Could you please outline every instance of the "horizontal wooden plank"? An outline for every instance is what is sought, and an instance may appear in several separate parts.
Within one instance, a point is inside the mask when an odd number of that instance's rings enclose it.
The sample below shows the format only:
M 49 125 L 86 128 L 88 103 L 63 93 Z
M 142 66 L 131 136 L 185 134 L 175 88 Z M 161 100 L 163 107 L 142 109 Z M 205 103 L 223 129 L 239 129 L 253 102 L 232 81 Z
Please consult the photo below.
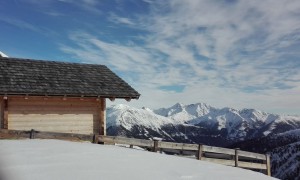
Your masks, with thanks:
M 3 122 L 2 124 L 3 121 L 3 97 L 0 96 L 0 130 L 2 127 Z
M 9 129 L 18 129 L 23 130 L 21 129 L 26 128 L 37 129 L 35 128 L 44 129 L 46 130 L 49 129 L 49 131 L 55 129 L 66 129 L 64 130 L 71 129 L 94 129 L 93 124 L 79 124 L 75 125 L 71 124 L 66 124 L 63 126 L 59 124 L 38 124 L 20 125 L 16 125 L 8 124 Z
M 90 131 L 91 134 L 94 127 L 90 126 L 68 126 L 64 127 L 56 126 L 49 127 L 51 126 L 27 126 L 17 127 L 19 126 L 11 127 L 9 126 L 10 129 L 17 130 L 28 130 L 35 129 L 41 131 L 58 132 L 62 132 L 77 131 L 81 131 L 79 130 L 86 131 Z
M 35 128 L 36 131 L 45 132 L 49 131 L 55 133 L 69 133 L 84 134 L 93 134 L 98 131 L 96 131 L 92 129 L 68 129 L 70 130 L 63 129 L 63 130 L 55 128 L 56 129 L 48 129 L 50 128 L 45 129 L 39 128 Z M 24 131 L 29 131 L 33 128 L 24 128 L 20 129 L 15 129 L 13 130 Z
M 54 121 L 42 120 L 40 121 L 32 121 L 16 122 L 13 121 L 7 123 L 10 125 L 13 126 L 26 126 L 31 125 L 50 126 L 54 125 L 55 126 L 72 126 L 76 125 L 81 126 L 88 126 L 86 125 L 92 126 L 96 124 L 92 120 L 82 121 L 62 121 L 56 120 Z
M 245 162 L 239 161 L 238 164 L 238 166 L 242 168 L 253 169 L 267 169 L 266 166 L 266 164 L 257 163 Z
M 218 159 L 210 158 L 202 157 L 201 160 L 215 163 L 229 166 L 233 166 L 235 165 L 235 161 L 234 160 L 230 160 Z
M 60 101 L 67 102 L 79 102 L 77 101 L 84 102 L 100 102 L 95 98 L 76 98 L 66 97 L 65 100 L 63 96 L 59 97 L 55 97 L 51 96 L 47 97 L 46 96 L 36 97 L 32 96 L 28 96 L 28 99 L 25 99 L 25 96 L 19 97 L 15 97 L 9 96 L 9 100 L 13 102 L 25 102 L 23 101 L 30 102 L 34 102 L 38 101 L 41 102 L 45 101 L 52 102 L 62 102 Z
M 206 152 L 220 153 L 222 154 L 235 155 L 235 151 L 236 150 L 232 149 L 217 147 L 203 145 L 203 151 Z
M 159 141 L 158 144 L 158 148 L 172 149 L 185 150 L 198 150 L 198 145 L 196 144 L 191 144 L 177 143 L 167 142 Z
M 53 125 L 60 126 L 84 126 L 91 125 L 91 126 L 99 124 L 99 122 L 87 121 L 29 121 L 19 122 L 15 122 L 11 121 L 13 122 L 9 122 L 7 123 L 11 126 L 25 126 L 38 125 L 49 126 Z
M 85 134 L 79 135 L 81 134 L 65 133 L 57 133 L 47 132 L 44 132 L 40 133 L 36 133 L 36 138 L 68 138 L 75 137 L 81 140 L 91 141 L 93 139 L 93 135 L 89 134 Z
M 117 136 L 99 136 L 99 141 L 102 142 L 107 143 L 124 144 L 139 146 L 146 147 L 153 147 L 153 141 L 149 140 L 139 139 L 128 138 Z
M 9 121 L 12 122 L 26 122 L 45 121 L 67 121 L 65 122 L 74 121 L 87 121 L 87 120 L 91 121 L 98 118 L 98 115 L 92 114 L 43 114 L 45 115 L 37 114 L 19 115 L 9 114 Z
M 92 111 L 90 110 L 96 111 L 100 108 L 99 107 L 93 106 L 42 106 L 44 105 L 36 106 L 18 106 L 20 107 L 10 106 L 9 104 L 8 110 L 11 112 L 27 111 L 31 112 L 30 111 L 36 112 L 37 111 L 52 111 L 56 110 L 63 111 L 68 111 L 73 110 L 71 111 L 77 110 L 81 110 Z
M 22 138 L 27 138 L 29 137 L 28 132 L 21 130 L 23 131 L 16 130 L 0 129 L 0 133 L 3 134 L 7 134 L 7 137 Z
M 70 117 L 74 116 L 72 117 L 76 118 L 76 116 L 82 116 L 80 115 L 87 116 L 91 116 L 91 115 L 95 117 L 95 118 L 99 117 L 99 114 L 97 114 L 91 111 L 92 112 L 86 112 L 88 111 L 82 112 L 75 111 L 71 112 L 47 112 L 43 113 L 41 112 L 31 113 L 21 112 L 18 114 L 14 114 L 10 113 L 7 115 L 11 118 L 18 119 L 26 118 L 29 119 L 28 117 L 36 118 L 45 117 L 49 117 L 51 118 L 56 116 L 57 118 L 66 116 Z
M 238 153 L 239 156 L 241 156 L 255 159 L 266 160 L 266 156 L 265 155 L 256 153 L 250 152 L 239 150 Z
M 98 104 L 94 103 L 55 103 L 57 102 L 49 103 L 44 103 L 40 102 L 34 103 L 28 102 L 30 103 L 12 103 L 10 102 L 11 107 L 17 108 L 24 107 L 41 107 L 39 106 L 48 107 L 53 107 L 55 106 L 62 107 L 66 106 L 71 107 L 98 107 Z
M 94 107 L 71 107 L 63 106 L 61 107 L 57 106 L 49 107 L 45 106 L 37 107 L 27 107 L 17 108 L 13 108 L 9 106 L 8 111 L 13 114 L 24 114 L 22 113 L 29 114 L 44 114 L 48 112 L 49 112 L 48 114 L 56 114 L 65 112 L 67 113 L 72 112 L 80 113 L 89 112 L 97 112 L 98 110 L 98 108 Z
M 47 127 L 51 128 L 51 127 L 55 128 L 72 127 L 72 128 L 77 127 L 83 128 L 86 127 L 93 127 L 98 124 L 90 123 L 73 123 L 75 124 L 67 123 L 62 124 L 60 123 L 32 123 L 28 124 L 24 123 L 20 124 L 19 123 L 15 124 L 11 123 L 8 123 L 8 125 L 10 129 L 26 127 L 38 127 L 47 128 Z
M 217 153 L 206 152 L 202 155 L 205 157 L 211 158 L 224 159 L 229 159 L 229 160 L 233 159 L 233 156 L 232 155 Z
M 37 131 L 39 132 L 35 132 L 35 138 L 50 138 L 48 139 L 57 138 L 74 138 L 74 137 L 81 140 L 91 141 L 93 137 L 93 134 L 78 134 L 70 133 L 52 132 L 45 132 Z M 29 136 L 30 131 L 20 130 L 12 130 L 0 129 L 0 133 L 14 134 L 18 137 L 23 137 L 28 138 Z

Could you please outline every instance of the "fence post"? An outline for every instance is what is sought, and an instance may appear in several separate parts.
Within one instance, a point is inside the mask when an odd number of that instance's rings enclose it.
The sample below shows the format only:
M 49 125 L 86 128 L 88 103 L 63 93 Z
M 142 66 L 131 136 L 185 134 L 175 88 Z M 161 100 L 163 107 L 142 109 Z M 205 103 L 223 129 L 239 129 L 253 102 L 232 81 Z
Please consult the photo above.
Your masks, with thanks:
M 94 134 L 93 137 L 93 142 L 94 144 L 98 144 L 99 142 L 99 136 L 96 134 Z
M 266 161 L 267 175 L 270 176 L 271 176 L 271 169 L 270 156 L 269 154 L 266 154 Z
M 130 148 L 133 148 L 133 146 L 134 145 L 130 144 Z
M 158 140 L 153 140 L 154 144 L 153 145 L 153 152 L 157 152 L 158 150 Z
M 35 137 L 35 130 L 33 129 L 31 129 L 30 134 L 30 139 L 34 139 Z
M 235 167 L 238 167 L 238 163 L 239 159 L 238 154 L 239 148 L 236 148 L 235 151 Z
M 198 145 L 197 158 L 199 160 L 201 160 L 203 152 L 203 145 L 201 144 Z

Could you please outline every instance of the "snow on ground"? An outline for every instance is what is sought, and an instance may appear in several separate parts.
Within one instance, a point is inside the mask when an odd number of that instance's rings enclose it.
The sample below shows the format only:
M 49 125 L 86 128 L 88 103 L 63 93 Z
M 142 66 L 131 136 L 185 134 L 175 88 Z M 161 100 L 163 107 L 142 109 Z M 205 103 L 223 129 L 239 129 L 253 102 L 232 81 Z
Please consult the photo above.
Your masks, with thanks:
M 74 180 L 86 180 L 93 179 L 116 180 L 120 179 L 125 180 L 137 180 L 158 179 L 163 180 L 192 179 L 211 180 L 215 179 L 230 180 L 254 180 L 261 180 L 274 179 L 265 175 L 248 170 L 220 165 L 186 158 L 149 152 L 133 149 L 108 145 L 100 145 L 83 142 L 72 142 L 56 140 L 40 140 L 42 139 L 30 140 L 0 140 L 0 170 L 2 176 L 0 179 L 17 180 L 17 179 L 28 180 L 51 180 L 55 179 Z M 3 177 L 3 172 L 5 172 L 6 177 Z

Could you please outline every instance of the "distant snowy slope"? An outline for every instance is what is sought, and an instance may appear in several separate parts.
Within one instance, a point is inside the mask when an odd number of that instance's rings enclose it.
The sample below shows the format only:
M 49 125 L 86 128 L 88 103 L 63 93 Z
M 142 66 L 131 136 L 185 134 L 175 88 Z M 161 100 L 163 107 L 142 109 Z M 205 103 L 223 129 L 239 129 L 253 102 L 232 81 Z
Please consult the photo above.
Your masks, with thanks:
M 300 179 L 300 129 L 293 130 L 287 131 L 283 133 L 271 134 L 265 137 L 262 137 L 238 143 L 230 148 L 239 148 L 243 150 L 261 153 L 267 153 L 271 154 L 271 158 L 272 176 L 282 179 Z
M 0 140 L 0 147 L 1 161 L 0 171 L 5 172 L 0 178 L 8 180 L 31 180 L 35 179 L 50 180 L 80 180 L 84 179 L 129 180 L 151 180 L 155 179 L 174 180 L 186 179 L 195 180 L 203 179 L 204 180 L 241 180 L 268 180 L 275 179 L 258 172 L 201 161 L 185 158 L 138 150 L 107 145 L 102 145 L 78 142 L 72 142 L 53 140 Z
M 187 137 L 176 129 L 175 124 L 171 119 L 158 115 L 154 113 L 150 110 L 146 108 L 140 109 L 121 104 L 115 105 L 111 107 L 107 108 L 107 133 L 110 135 L 118 135 L 137 138 L 150 139 L 156 137 L 163 138 L 164 140 L 173 141 L 187 139 Z
M 9 57 L 7 55 L 0 51 L 0 57 Z
M 277 148 L 271 151 L 272 169 L 273 175 L 278 178 L 283 179 L 300 179 L 300 141 L 293 143 L 280 147 Z M 300 135 L 299 133 L 298 136 Z
M 139 109 L 131 107 L 126 105 L 120 104 L 111 107 L 107 109 L 107 128 L 108 128 L 112 126 L 122 126 L 127 129 L 129 130 L 135 125 L 141 125 L 145 127 L 150 128 L 154 130 L 158 130 L 161 126 L 169 124 L 173 124 L 172 120 L 168 118 L 158 115 L 146 109 Z

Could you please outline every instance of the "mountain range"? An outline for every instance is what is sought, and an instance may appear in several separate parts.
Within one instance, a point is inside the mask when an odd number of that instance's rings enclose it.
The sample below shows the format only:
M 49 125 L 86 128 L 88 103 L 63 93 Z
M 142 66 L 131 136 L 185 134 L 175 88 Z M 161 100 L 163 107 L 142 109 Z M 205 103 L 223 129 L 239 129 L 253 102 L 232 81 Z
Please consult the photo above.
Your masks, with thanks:
M 253 109 L 243 109 L 239 110 L 232 108 L 216 108 L 204 103 L 185 105 L 178 103 L 170 107 L 153 110 L 146 108 L 135 108 L 121 104 L 112 106 L 107 109 L 107 131 L 108 135 L 115 135 L 145 139 L 160 138 L 165 141 L 202 144 L 223 147 L 239 148 L 253 152 L 268 153 L 272 154 L 273 174 L 277 177 L 284 179 L 294 177 L 300 178 L 299 172 L 295 170 L 300 169 L 300 164 L 292 160 L 296 157 L 300 159 L 300 153 L 294 155 L 292 152 L 299 150 L 300 130 L 300 117 L 296 116 L 280 115 L 268 113 Z M 286 161 L 290 162 L 293 168 L 286 168 Z M 285 157 L 284 160 L 279 157 Z

